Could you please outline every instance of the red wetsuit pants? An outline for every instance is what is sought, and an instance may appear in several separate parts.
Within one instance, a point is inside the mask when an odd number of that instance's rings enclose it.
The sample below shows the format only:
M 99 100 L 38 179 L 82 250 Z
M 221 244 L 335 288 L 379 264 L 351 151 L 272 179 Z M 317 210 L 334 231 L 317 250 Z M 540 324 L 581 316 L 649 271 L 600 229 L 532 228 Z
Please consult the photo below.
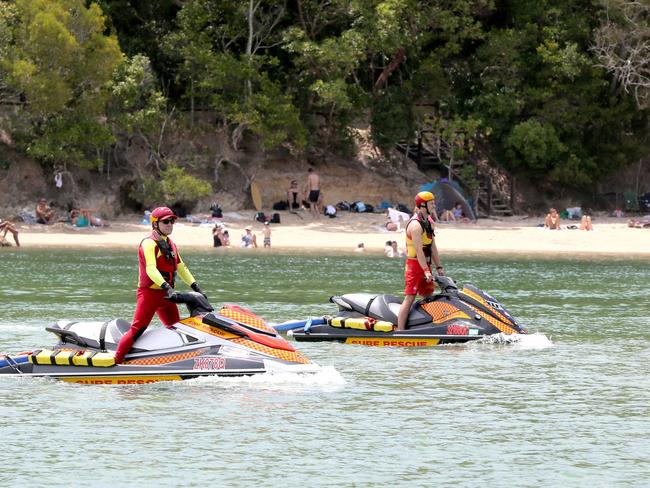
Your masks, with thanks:
M 166 293 L 163 289 L 137 288 L 137 297 L 136 308 L 130 329 L 124 334 L 120 341 L 115 354 L 115 362 L 118 364 L 122 363 L 125 355 L 129 352 L 135 340 L 146 330 L 156 312 L 162 323 L 169 327 L 181 320 L 177 305 L 165 299 Z
M 434 293 L 435 287 L 435 283 L 432 281 L 426 281 L 424 271 L 417 260 L 413 258 L 407 258 L 405 265 L 405 286 L 404 295 L 413 295 L 428 296 Z

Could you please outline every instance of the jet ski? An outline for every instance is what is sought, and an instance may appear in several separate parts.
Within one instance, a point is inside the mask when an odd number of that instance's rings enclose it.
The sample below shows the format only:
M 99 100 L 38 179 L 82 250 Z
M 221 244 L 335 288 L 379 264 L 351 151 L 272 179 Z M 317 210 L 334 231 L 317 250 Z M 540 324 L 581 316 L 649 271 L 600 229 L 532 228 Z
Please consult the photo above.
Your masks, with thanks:
M 232 376 L 251 375 L 272 372 L 315 372 L 317 367 L 298 351 L 262 319 L 250 311 L 235 305 L 224 305 L 217 314 L 204 296 L 196 292 L 178 293 L 174 302 L 186 304 L 191 315 L 169 328 L 149 327 L 137 340 L 122 364 L 115 364 L 114 352 L 122 336 L 130 327 L 130 323 L 119 318 L 103 322 L 77 322 L 61 320 L 45 329 L 57 336 L 57 342 L 53 346 L 13 355 L 0 355 L 0 375 L 53 378 L 69 382 L 88 384 L 140 384 L 171 380 L 182 380 L 206 376 Z
M 392 295 L 364 293 L 353 293 L 330 297 L 330 301 L 338 306 L 339 310 L 335 315 L 275 324 L 276 330 L 284 331 L 298 341 L 329 341 L 372 346 L 422 347 L 453 343 L 463 343 L 494 334 L 523 334 L 527 332 L 493 296 L 468 283 L 461 290 L 450 277 L 436 275 L 435 280 L 440 289 L 439 293 L 415 302 L 410 310 L 406 330 L 397 330 L 397 318 L 402 300 Z

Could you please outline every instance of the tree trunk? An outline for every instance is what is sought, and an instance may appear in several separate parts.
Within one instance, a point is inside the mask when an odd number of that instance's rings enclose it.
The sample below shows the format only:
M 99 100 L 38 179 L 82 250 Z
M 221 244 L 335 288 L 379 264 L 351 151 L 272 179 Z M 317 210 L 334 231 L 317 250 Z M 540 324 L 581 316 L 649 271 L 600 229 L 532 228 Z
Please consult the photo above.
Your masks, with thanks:
M 406 53 L 406 47 L 399 47 L 390 63 L 385 67 L 381 74 L 376 81 L 374 87 L 375 92 L 379 90 L 385 86 L 388 78 L 397 67 L 401 64 L 405 57 Z

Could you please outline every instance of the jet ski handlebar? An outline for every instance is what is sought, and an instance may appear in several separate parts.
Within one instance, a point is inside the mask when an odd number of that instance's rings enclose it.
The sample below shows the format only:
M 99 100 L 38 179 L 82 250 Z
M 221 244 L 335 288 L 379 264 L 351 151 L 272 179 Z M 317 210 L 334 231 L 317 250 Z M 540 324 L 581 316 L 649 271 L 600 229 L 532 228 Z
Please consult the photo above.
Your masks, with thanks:
M 214 311 L 214 309 L 203 295 L 197 292 L 193 291 L 191 292 L 179 293 L 175 293 L 167 299 L 175 303 L 180 304 L 184 304 L 187 306 L 190 316 L 194 316 L 208 313 Z
M 458 293 L 458 287 L 454 281 L 454 280 L 447 276 L 435 275 L 435 281 L 443 292 L 448 294 L 453 293 Z

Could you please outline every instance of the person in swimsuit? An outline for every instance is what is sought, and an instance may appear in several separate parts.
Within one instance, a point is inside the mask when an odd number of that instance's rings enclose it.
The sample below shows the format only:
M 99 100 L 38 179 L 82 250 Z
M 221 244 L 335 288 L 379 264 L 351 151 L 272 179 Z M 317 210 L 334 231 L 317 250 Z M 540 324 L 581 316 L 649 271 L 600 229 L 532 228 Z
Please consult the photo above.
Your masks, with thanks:
M 586 210 L 584 215 L 583 215 L 581 219 L 580 230 L 582 230 L 593 231 L 593 227 L 592 223 L 591 212 L 587 210 Z
M 435 263 L 435 270 L 438 275 L 444 276 L 444 272 L 435 242 L 434 223 L 431 215 L 435 210 L 435 196 L 430 192 L 424 191 L 417 194 L 415 198 L 415 207 L 413 216 L 406 225 L 405 230 L 407 257 L 405 267 L 405 296 L 398 313 L 398 325 L 397 330 L 405 330 L 411 308 L 416 296 L 419 295 L 424 297 L 433 294 L 435 287 L 431 265 Z
M 291 180 L 290 187 L 287 191 L 287 203 L 289 211 L 298 209 L 301 205 L 298 199 L 299 191 L 298 184 L 297 180 Z
M 152 233 L 140 242 L 138 253 L 139 267 L 139 279 L 136 308 L 131 327 L 122 337 L 115 353 L 115 359 L 116 365 L 122 363 L 136 339 L 142 335 L 150 323 L 156 313 L 163 324 L 169 328 L 180 321 L 179 311 L 176 304 L 169 300 L 174 297 L 177 293 L 174 289 L 176 273 L 193 290 L 205 296 L 179 254 L 176 246 L 169 237 L 172 232 L 177 217 L 169 207 L 158 207 L 151 214 Z
M 264 223 L 263 231 L 262 229 L 263 235 L 263 247 L 266 248 L 270 248 L 271 246 L 271 232 L 272 232 L 268 221 Z
M 252 228 L 249 226 L 245 226 L 245 234 L 243 234 L 241 239 L 240 246 L 242 248 L 257 248 L 256 235 L 252 233 Z
M 20 247 L 19 237 L 18 236 L 19 232 L 13 223 L 0 219 L 0 232 L 3 232 L 3 238 L 5 238 L 8 232 L 12 233 L 15 242 L 17 247 Z
M 223 238 L 222 225 L 219 223 L 214 226 L 212 231 L 213 235 L 213 247 L 222 247 L 223 245 Z
M 310 205 L 310 209 L 312 214 L 315 218 L 319 218 L 320 214 L 320 180 L 319 175 L 315 172 L 314 168 L 309 167 L 308 171 L 307 182 L 307 199 Z
M 49 207 L 45 198 L 41 198 L 38 203 L 36 207 L 35 212 L 37 223 L 47 225 L 53 224 L 55 216 L 54 214 L 54 210 Z
M 550 212 L 546 215 L 544 223 L 544 227 L 553 230 L 560 230 L 561 226 L 560 221 L 560 216 L 555 208 L 550 208 Z

